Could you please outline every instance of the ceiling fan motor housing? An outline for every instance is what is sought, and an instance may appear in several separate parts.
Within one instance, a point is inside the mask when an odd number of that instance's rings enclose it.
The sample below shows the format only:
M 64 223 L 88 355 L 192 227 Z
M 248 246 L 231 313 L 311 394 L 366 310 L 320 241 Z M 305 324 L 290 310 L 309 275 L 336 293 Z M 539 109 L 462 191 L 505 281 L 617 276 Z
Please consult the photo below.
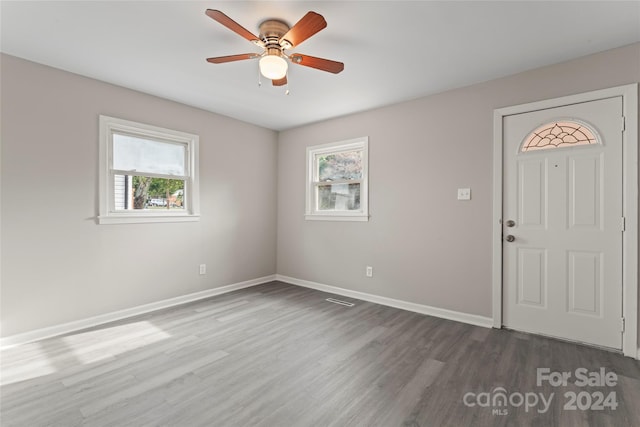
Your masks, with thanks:
M 259 27 L 260 33 L 259 37 L 263 42 L 267 55 L 273 55 L 282 56 L 282 50 L 291 47 L 290 43 L 284 40 L 281 45 L 280 40 L 289 30 L 289 26 L 285 22 L 277 20 L 267 20 L 262 22 Z

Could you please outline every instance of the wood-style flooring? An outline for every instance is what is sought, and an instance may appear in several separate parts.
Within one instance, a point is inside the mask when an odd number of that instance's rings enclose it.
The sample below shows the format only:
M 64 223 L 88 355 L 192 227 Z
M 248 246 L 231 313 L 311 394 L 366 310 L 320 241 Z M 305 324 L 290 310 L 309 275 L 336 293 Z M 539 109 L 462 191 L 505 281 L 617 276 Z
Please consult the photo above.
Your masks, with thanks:
M 8 426 L 334 426 L 613 426 L 640 426 L 640 363 L 615 353 L 531 335 L 482 328 L 319 292 L 278 282 L 274 282 L 79 332 L 2 351 L 1 426 Z M 616 373 L 615 386 L 575 386 L 577 368 Z M 536 385 L 537 368 L 573 373 L 566 386 Z M 612 409 L 613 400 L 602 410 L 594 403 L 614 391 L 617 407 Z M 329 296 L 356 303 L 352 308 L 324 301 Z M 571 411 L 570 393 L 581 396 L 576 409 Z M 546 411 L 541 401 L 534 407 L 534 394 L 550 401 Z M 527 409 L 520 398 L 530 400 Z M 507 401 L 500 400 L 501 389 Z

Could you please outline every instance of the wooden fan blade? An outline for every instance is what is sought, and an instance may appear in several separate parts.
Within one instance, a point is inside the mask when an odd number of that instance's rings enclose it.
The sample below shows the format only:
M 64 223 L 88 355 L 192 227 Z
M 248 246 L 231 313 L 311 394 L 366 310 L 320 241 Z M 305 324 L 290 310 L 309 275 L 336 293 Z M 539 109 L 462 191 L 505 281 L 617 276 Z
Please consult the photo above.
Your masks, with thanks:
M 323 29 L 328 25 L 322 15 L 312 11 L 310 11 L 293 26 L 280 40 L 281 46 L 288 48 L 299 45 L 304 41 Z M 290 46 L 283 46 L 283 42 L 287 42 Z
M 252 42 L 260 41 L 257 36 L 256 36 L 219 10 L 207 9 L 206 11 L 206 15 L 233 31 L 244 38 Z
M 296 64 L 305 66 L 329 72 L 336 74 L 344 70 L 344 63 L 330 60 L 306 55 L 298 54 L 291 54 L 289 57 L 292 62 Z
M 236 61 L 257 58 L 261 56 L 259 54 L 251 53 L 243 54 L 224 56 L 218 57 L 206 58 L 207 62 L 218 64 Z
M 276 80 L 272 80 L 273 87 L 274 86 L 282 86 L 287 84 L 287 78 L 286 76 L 281 79 Z

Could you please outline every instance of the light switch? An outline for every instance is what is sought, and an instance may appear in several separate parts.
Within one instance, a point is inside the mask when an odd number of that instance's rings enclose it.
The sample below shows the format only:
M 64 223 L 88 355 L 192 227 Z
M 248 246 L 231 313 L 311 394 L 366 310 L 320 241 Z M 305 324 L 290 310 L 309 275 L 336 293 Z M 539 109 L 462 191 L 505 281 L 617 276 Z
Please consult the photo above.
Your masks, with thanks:
M 458 190 L 458 194 L 457 199 L 460 200 L 470 200 L 471 198 L 471 189 L 469 188 L 459 188 Z

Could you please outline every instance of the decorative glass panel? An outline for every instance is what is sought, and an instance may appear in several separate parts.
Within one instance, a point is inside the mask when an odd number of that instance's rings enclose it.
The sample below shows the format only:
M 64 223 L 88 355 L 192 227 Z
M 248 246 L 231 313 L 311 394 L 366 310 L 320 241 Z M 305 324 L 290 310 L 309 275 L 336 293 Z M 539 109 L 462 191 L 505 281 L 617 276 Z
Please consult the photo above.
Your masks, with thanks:
M 581 145 L 598 144 L 599 142 L 595 135 L 595 132 L 590 129 L 585 125 L 577 122 L 567 121 L 555 121 L 543 125 L 534 130 L 524 141 L 521 151 L 524 152 L 536 150 L 562 148 Z
M 186 159 L 186 145 L 173 143 L 150 140 L 132 136 L 117 134 L 113 133 L 113 168 L 117 170 L 145 173 L 151 173 L 175 176 L 182 176 L 186 175 L 185 161 Z

